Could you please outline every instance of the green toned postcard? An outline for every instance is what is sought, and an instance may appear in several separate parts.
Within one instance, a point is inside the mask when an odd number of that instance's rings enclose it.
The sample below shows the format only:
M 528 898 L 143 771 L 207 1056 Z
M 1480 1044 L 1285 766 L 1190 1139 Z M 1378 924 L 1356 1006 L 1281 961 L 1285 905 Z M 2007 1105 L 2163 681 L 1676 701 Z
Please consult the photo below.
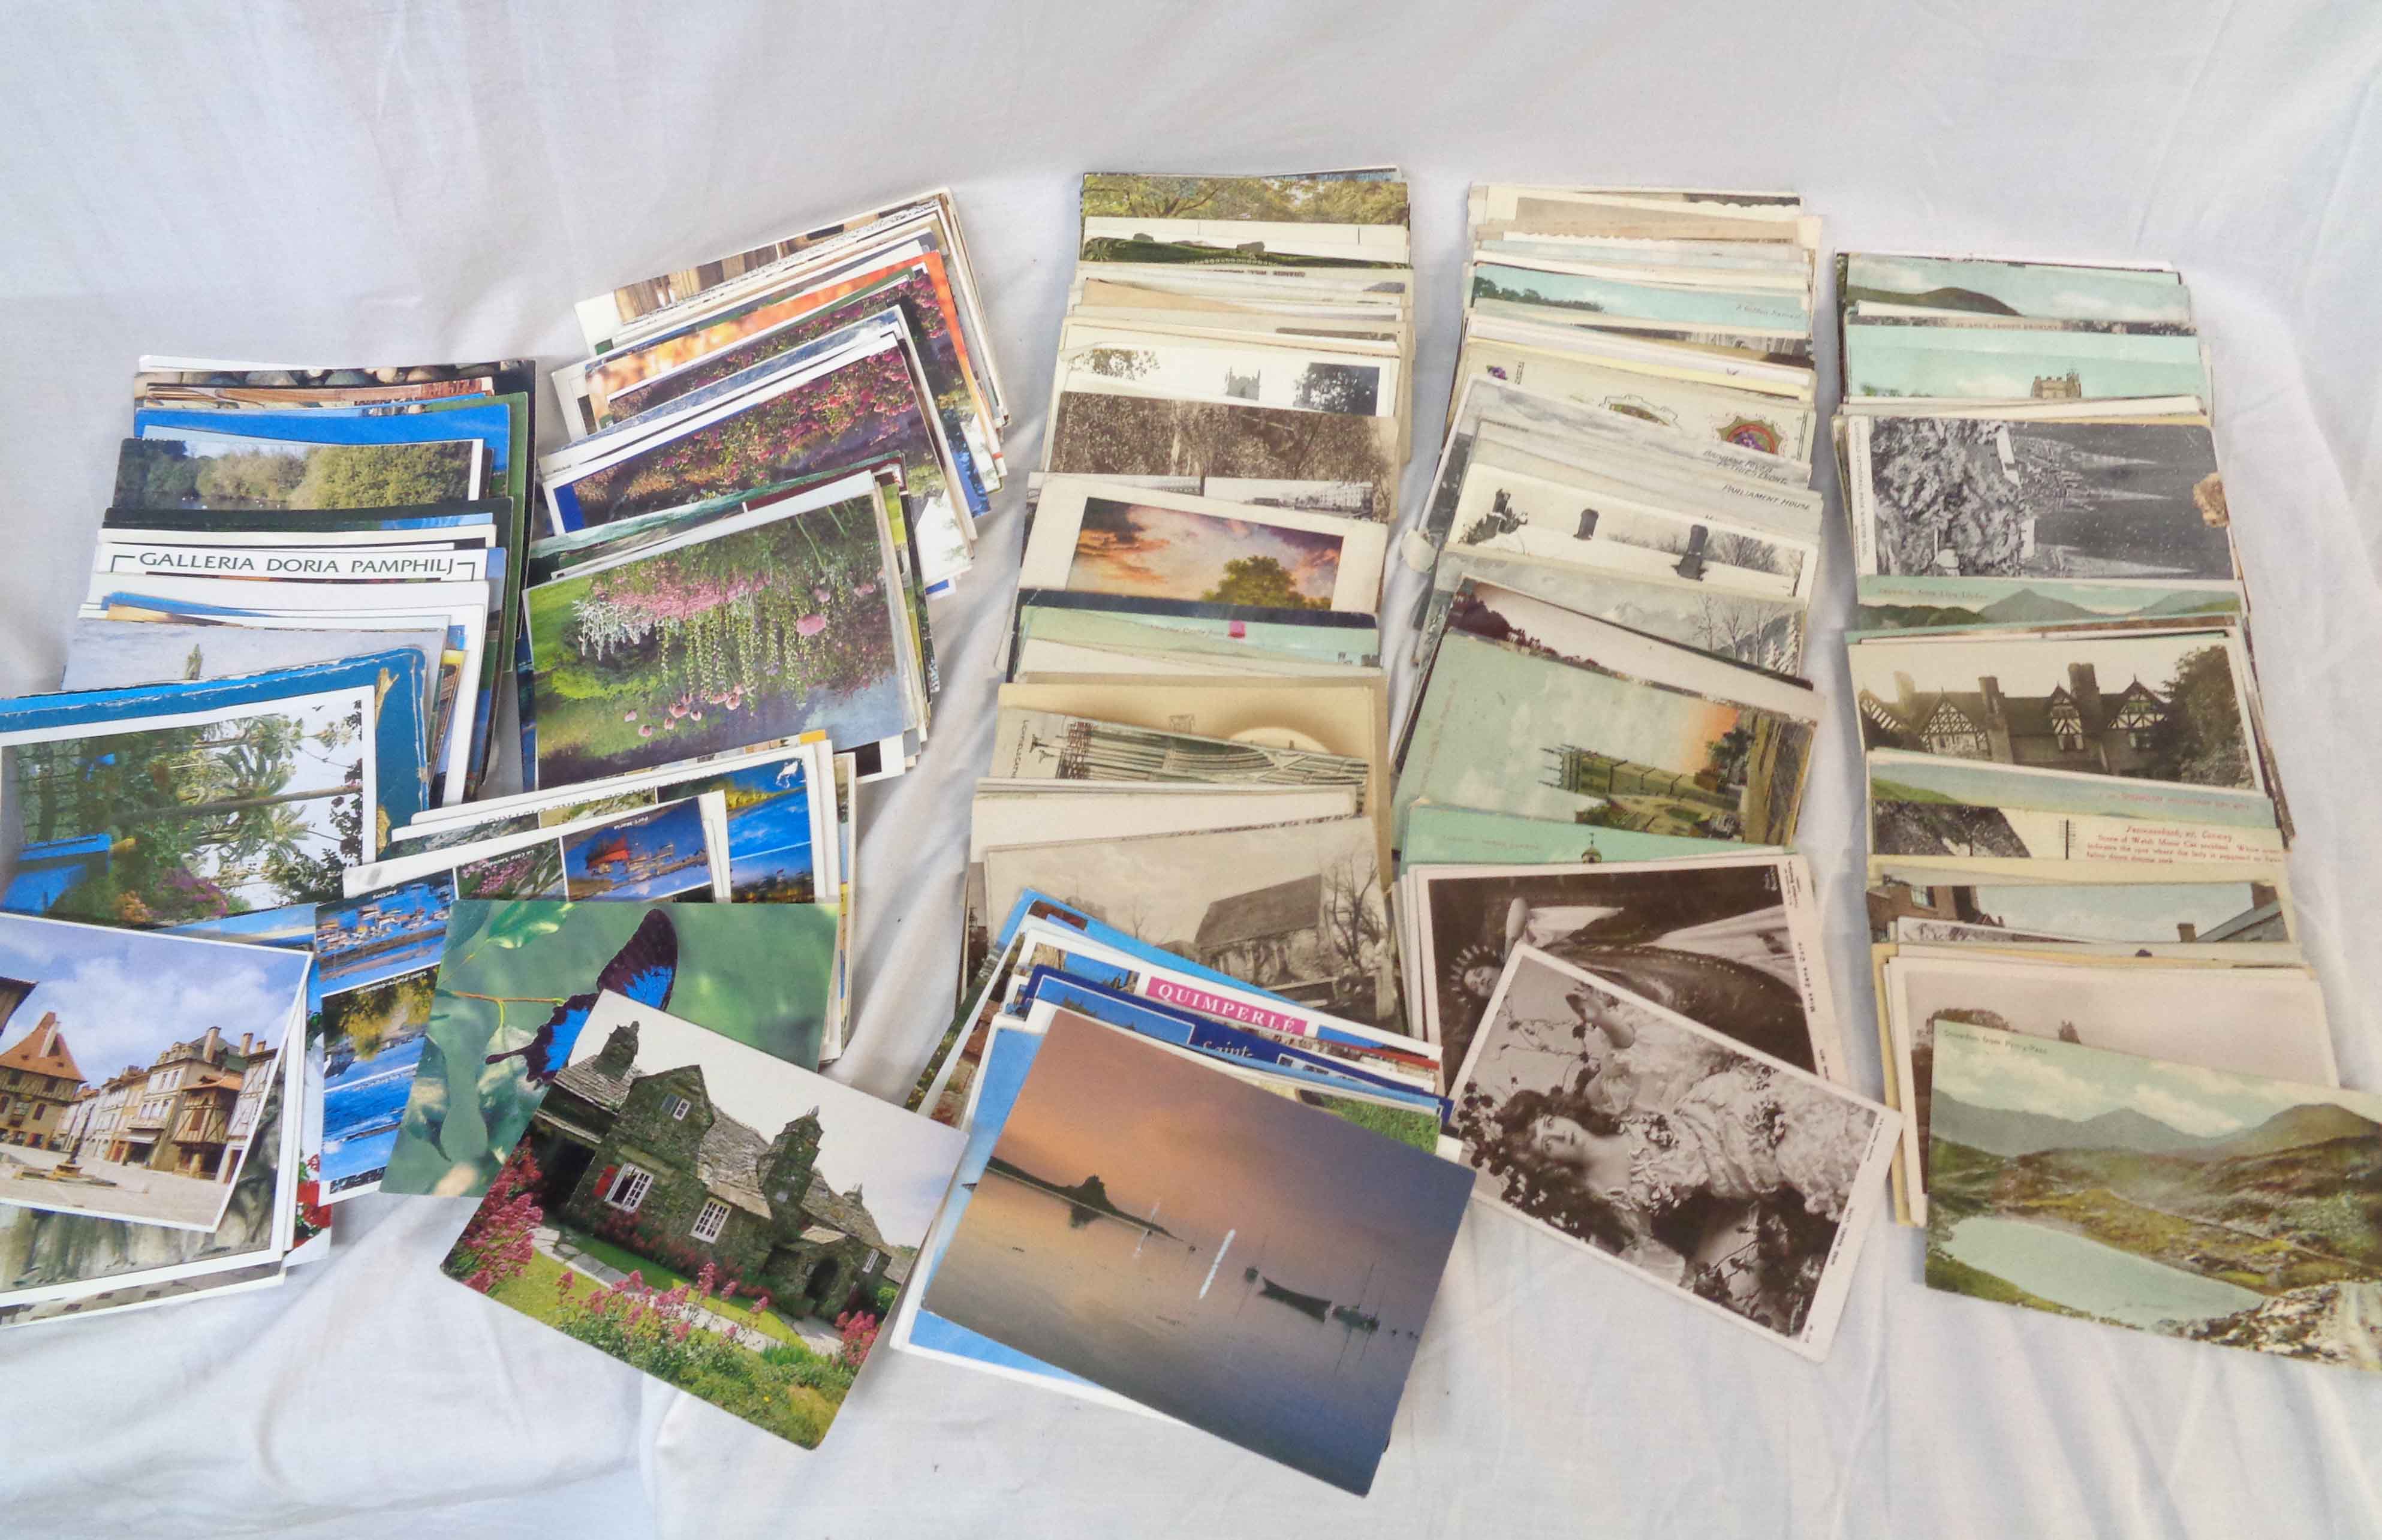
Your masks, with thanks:
M 677 905 L 666 902 L 461 901 L 453 908 L 419 1067 L 382 1183 L 384 1192 L 474 1196 L 485 1190 L 525 1129 L 551 1078 L 565 1063 L 599 991 L 609 989 L 809 1070 L 817 1068 L 831 988 L 837 910 L 827 904 Z
M 1399 869 L 1426 864 L 1565 864 L 1614 861 L 1675 860 L 1708 856 L 1742 856 L 1774 848 L 1748 846 L 1737 842 L 1647 833 L 1418 802 L 1408 811 Z

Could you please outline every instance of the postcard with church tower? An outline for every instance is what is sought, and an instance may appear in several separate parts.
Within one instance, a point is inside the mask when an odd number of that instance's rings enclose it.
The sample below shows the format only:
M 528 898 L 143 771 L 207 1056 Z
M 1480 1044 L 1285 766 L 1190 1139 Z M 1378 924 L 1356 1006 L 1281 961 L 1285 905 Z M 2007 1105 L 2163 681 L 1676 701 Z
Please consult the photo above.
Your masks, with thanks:
M 962 1134 L 698 1026 L 606 991 L 513 1153 L 443 1265 L 448 1275 L 497 1302 L 806 1448 L 819 1445 L 874 1345 L 941 1204 L 965 1142 Z

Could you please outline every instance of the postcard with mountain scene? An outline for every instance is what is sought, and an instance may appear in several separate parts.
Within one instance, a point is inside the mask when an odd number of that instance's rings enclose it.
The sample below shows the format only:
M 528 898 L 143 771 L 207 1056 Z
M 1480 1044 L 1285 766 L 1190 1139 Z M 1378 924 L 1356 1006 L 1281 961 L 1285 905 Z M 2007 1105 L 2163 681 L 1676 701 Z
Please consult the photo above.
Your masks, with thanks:
M 964 1143 L 962 1134 L 620 994 L 601 993 L 529 1129 L 443 1265 L 446 1274 L 506 1306 L 806 1449 L 822 1442 L 893 1308 L 942 1203 Z
M 2382 1371 L 2382 1216 L 2373 1197 L 2382 1182 L 2382 1095 L 2193 1068 L 1946 1020 L 1935 1029 L 1927 1283 L 1935 1289 L 2179 1338 Z

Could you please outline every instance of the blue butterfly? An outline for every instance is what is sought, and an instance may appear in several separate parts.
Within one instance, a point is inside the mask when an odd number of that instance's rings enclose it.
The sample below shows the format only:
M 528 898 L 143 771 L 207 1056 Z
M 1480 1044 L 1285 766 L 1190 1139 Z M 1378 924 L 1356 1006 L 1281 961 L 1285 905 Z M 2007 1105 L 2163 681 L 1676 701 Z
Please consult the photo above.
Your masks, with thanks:
M 599 972 L 594 992 L 573 995 L 560 1003 L 522 1048 L 485 1057 L 490 1065 L 510 1058 L 522 1057 L 529 1084 L 547 1085 L 564 1066 L 599 994 L 609 990 L 657 1010 L 667 1008 L 678 967 L 678 943 L 674 924 L 666 908 L 649 910 L 637 930 Z

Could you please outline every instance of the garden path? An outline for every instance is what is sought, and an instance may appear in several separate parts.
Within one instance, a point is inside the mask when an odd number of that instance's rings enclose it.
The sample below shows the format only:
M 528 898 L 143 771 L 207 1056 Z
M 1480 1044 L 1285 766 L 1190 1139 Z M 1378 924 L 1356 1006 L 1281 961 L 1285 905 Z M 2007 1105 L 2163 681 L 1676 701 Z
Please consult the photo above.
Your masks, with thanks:
M 534 1244 L 538 1252 L 571 1270 L 613 1289 L 626 1282 L 627 1274 L 594 1257 L 571 1248 L 568 1255 L 559 1245 L 561 1238 L 553 1228 L 542 1226 L 534 1231 Z M 741 1346 L 758 1352 L 770 1345 L 770 1338 L 715 1311 L 697 1306 L 695 1318 L 702 1328 L 726 1337 Z M 841 1339 L 833 1329 L 812 1318 L 791 1319 L 777 1312 L 779 1321 L 796 1333 L 806 1348 L 830 1358 L 840 1351 Z

